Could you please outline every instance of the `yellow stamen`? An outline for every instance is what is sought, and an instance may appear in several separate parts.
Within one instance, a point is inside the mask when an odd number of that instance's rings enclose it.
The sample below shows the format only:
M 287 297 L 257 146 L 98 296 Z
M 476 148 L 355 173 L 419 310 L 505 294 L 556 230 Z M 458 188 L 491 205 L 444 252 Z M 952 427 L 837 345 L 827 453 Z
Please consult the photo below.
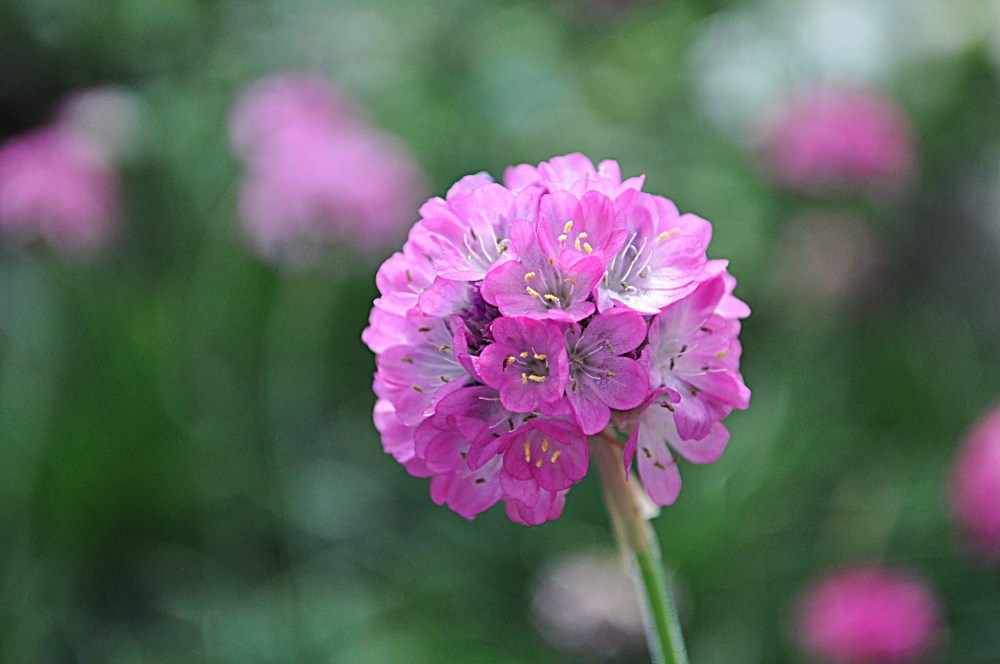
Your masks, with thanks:
M 548 263 L 550 266 L 554 265 L 554 259 L 550 257 L 549 259 L 548 257 Z
M 663 232 L 657 236 L 656 241 L 660 242 L 680 232 L 680 229 L 671 229 L 673 230 Z
M 725 350 L 715 355 L 719 359 L 721 359 L 727 356 L 729 351 Z
M 537 469 L 541 467 L 543 463 L 543 459 L 538 459 L 535 464 Z
M 573 225 L 573 221 L 571 220 L 565 224 L 563 232 L 568 234 L 570 231 Z
M 541 383 L 545 382 L 546 376 L 530 375 L 526 377 L 530 380 L 537 383 Z M 521 375 L 524 376 L 524 374 Z
M 527 377 L 526 373 L 522 373 L 522 385 L 526 385 L 527 383 Z
M 551 294 L 547 294 L 543 296 L 545 300 L 550 301 L 548 302 L 556 303 L 560 300 L 555 296 Z
M 450 379 L 444 376 L 440 376 L 441 379 L 443 383 L 447 383 L 450 382 Z
M 561 234 L 563 235 L 559 235 L 557 239 L 559 242 L 563 242 L 564 241 L 569 237 L 565 234 Z
M 577 281 L 575 279 L 571 278 L 567 278 L 566 277 L 565 282 L 575 286 L 577 285 Z
M 582 232 L 577 236 L 581 239 L 587 239 L 588 235 L 586 232 Z
M 556 450 L 558 451 L 554 451 L 553 455 L 551 457 L 551 462 L 555 463 L 561 453 L 561 450 Z
M 580 238 L 578 237 L 575 241 L 574 245 L 576 249 L 576 250 L 580 251 L 581 249 Z
M 530 445 L 529 441 L 525 441 L 523 445 L 524 446 L 526 462 L 530 463 L 531 459 Z
M 527 282 L 532 278 L 536 277 L 536 272 L 530 272 L 526 274 L 525 274 L 524 278 L 525 282 Z
M 537 353 L 533 355 L 534 359 L 539 360 L 545 360 L 547 356 L 544 354 L 537 354 Z
M 531 297 L 536 297 L 534 298 L 540 297 L 540 294 L 532 288 L 527 286 L 526 290 Z
M 439 352 L 443 353 L 448 350 L 451 349 L 451 345 L 447 344 L 444 344 L 439 347 Z
M 543 438 L 541 448 L 543 452 L 547 451 L 549 444 L 548 440 L 545 438 Z
M 527 358 L 529 353 L 526 351 L 524 351 L 520 353 L 520 357 L 523 358 Z
M 503 362 L 502 369 L 504 372 L 509 365 L 515 361 L 515 357 L 513 355 L 509 355 L 505 357 Z
M 592 253 L 593 249 L 590 244 L 585 242 L 583 245 L 584 248 L 587 253 Z

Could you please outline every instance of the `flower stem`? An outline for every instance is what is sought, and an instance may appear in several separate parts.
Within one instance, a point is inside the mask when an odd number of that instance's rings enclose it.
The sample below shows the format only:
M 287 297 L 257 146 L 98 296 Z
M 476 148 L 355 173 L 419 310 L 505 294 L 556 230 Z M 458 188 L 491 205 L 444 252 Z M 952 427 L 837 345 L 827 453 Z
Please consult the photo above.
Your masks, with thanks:
M 626 480 L 620 444 L 610 429 L 590 439 L 591 453 L 599 468 L 605 501 L 622 553 L 631 566 L 645 607 L 644 620 L 648 644 L 652 661 L 657 664 L 689 664 L 674 601 L 664 573 L 658 542 L 648 519 L 655 515 L 655 510 L 635 477 Z

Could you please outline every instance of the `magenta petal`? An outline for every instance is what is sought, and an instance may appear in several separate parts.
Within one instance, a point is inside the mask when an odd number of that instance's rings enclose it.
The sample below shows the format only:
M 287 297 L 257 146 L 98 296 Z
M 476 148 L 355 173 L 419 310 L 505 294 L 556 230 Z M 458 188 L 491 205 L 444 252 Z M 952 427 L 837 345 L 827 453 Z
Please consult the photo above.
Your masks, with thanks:
M 499 478 L 502 489 L 505 495 L 522 503 L 529 508 L 533 508 L 537 503 L 541 494 L 537 480 L 532 479 L 520 479 L 513 476 L 501 469 Z
M 450 508 L 461 516 L 470 519 L 476 515 L 488 509 L 501 499 L 503 493 L 498 476 L 500 472 L 501 462 L 499 458 L 495 458 L 491 463 L 487 464 L 477 471 L 471 471 L 467 469 L 456 471 L 450 484 L 447 496 L 447 503 Z
M 447 499 L 450 486 L 453 479 L 453 474 L 447 474 L 433 475 L 430 486 L 430 494 L 433 502 L 439 505 L 444 504 Z
M 646 397 L 649 389 L 649 382 L 647 372 L 634 360 L 622 357 L 609 357 L 604 360 L 602 367 L 606 374 L 599 380 L 590 382 L 591 387 L 602 401 L 611 408 L 618 410 L 629 410 L 640 405 Z
M 384 451 L 390 454 L 399 462 L 403 464 L 411 475 L 418 477 L 427 477 L 431 475 L 421 459 L 416 458 L 414 439 L 414 428 L 405 425 L 396 417 L 395 410 L 391 403 L 385 399 L 379 399 L 376 403 L 374 411 L 374 420 L 376 428 L 381 434 Z
M 441 318 L 445 318 L 468 306 L 469 300 L 469 287 L 467 283 L 445 279 L 437 277 L 431 285 L 418 296 L 417 302 L 422 312 L 427 315 Z
M 613 349 L 611 353 L 619 355 L 632 351 L 640 345 L 646 338 L 647 328 L 645 321 L 640 314 L 630 310 L 618 308 L 598 315 L 590 323 L 582 336 L 582 343 L 587 343 L 593 340 L 610 343 Z
M 447 430 L 439 432 L 429 440 L 424 450 L 423 455 L 427 468 L 436 474 L 468 469 L 468 465 L 462 455 L 469 447 L 468 442 L 456 430 Z
M 659 506 L 672 505 L 676 500 L 681 488 L 681 480 L 676 463 L 665 444 L 661 444 L 653 447 L 640 446 L 637 455 L 639 473 L 647 493 L 652 501 Z
M 513 439 L 504 455 L 504 469 L 513 477 L 523 480 L 534 478 L 541 488 L 552 491 L 567 489 L 586 474 L 589 448 L 586 437 L 575 427 L 562 422 L 537 420 L 530 420 L 522 431 Z
M 511 261 L 495 267 L 488 272 L 481 289 L 481 293 L 484 299 L 490 304 L 498 307 L 497 295 L 503 293 L 512 293 L 523 292 L 531 301 L 531 296 L 524 291 L 525 287 L 524 276 L 530 271 L 518 262 Z M 528 311 L 535 310 L 529 306 Z
M 605 429 L 610 421 L 611 410 L 598 396 L 588 383 L 578 383 L 576 390 L 568 389 L 567 398 L 572 405 L 575 418 L 583 432 L 588 435 L 593 435 L 599 433 Z
M 685 440 L 679 437 L 670 440 L 670 445 L 682 456 L 693 463 L 703 464 L 712 463 L 719 459 L 724 451 L 730 436 L 727 428 L 717 421 L 711 426 L 707 435 L 700 440 Z
M 541 181 L 537 168 L 528 164 L 519 164 L 521 165 L 506 167 L 504 174 L 504 185 L 513 191 L 519 191 L 525 188 Z
M 506 501 L 506 511 L 508 516 L 512 521 L 525 525 L 539 525 L 548 520 L 556 519 L 561 515 L 564 502 L 564 492 L 556 492 L 543 491 L 538 501 L 533 507 L 529 507 L 517 500 L 511 499 Z

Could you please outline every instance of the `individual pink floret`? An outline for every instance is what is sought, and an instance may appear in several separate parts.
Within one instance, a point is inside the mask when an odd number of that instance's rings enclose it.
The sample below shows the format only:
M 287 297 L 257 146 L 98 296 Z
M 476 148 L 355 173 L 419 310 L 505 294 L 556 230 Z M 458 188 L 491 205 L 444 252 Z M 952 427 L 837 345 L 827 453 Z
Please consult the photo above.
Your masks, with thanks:
M 606 273 L 598 284 L 598 307 L 602 312 L 617 304 L 626 306 L 644 314 L 654 314 L 693 291 L 701 280 L 706 278 L 706 249 L 711 238 L 711 224 L 692 214 L 680 215 L 675 205 L 667 199 L 629 189 L 616 200 L 624 215 L 626 240 L 618 251 L 610 255 Z
M 563 322 L 576 322 L 592 314 L 596 307 L 590 295 L 605 271 L 605 263 L 601 255 L 563 255 L 557 257 L 545 252 L 533 225 L 525 221 L 517 221 L 510 229 L 518 259 L 500 264 L 487 274 L 483 284 L 482 293 L 487 302 L 498 307 L 505 316 L 521 316 Z
M 106 156 L 88 137 L 61 126 L 52 126 L 9 140 L 0 150 L 0 230 L 22 242 L 40 236 L 58 248 L 72 254 L 88 253 L 100 247 L 109 237 L 116 206 L 116 181 Z
M 385 384 L 387 396 L 396 408 L 396 415 L 405 425 L 416 425 L 429 415 L 434 404 L 449 393 L 460 388 L 467 374 L 466 370 L 456 357 L 453 348 L 454 333 L 443 320 L 425 316 L 415 310 L 406 319 L 408 341 L 387 348 L 377 356 L 378 375 Z
M 912 575 L 880 568 L 858 568 L 835 573 L 822 581 L 806 595 L 801 613 L 799 638 L 804 647 L 813 653 L 837 664 L 900 664 L 914 661 L 931 647 L 940 618 L 936 600 L 926 583 Z
M 495 457 L 476 469 L 471 469 L 467 461 L 470 444 L 457 430 L 448 426 L 446 418 L 436 416 L 430 418 L 419 426 L 416 436 L 417 447 L 429 473 L 433 474 L 431 486 L 431 498 L 438 504 L 447 504 L 453 511 L 466 518 L 471 518 L 493 506 L 503 495 L 499 480 L 502 463 L 500 457 Z
M 973 539 L 974 546 L 991 558 L 1000 558 L 1000 409 L 994 409 L 975 428 L 960 451 L 953 470 L 953 502 L 959 519 Z
M 630 464 L 633 455 L 637 456 L 640 475 L 652 500 L 659 505 L 673 504 L 680 490 L 680 477 L 671 448 L 692 463 L 712 463 L 720 457 L 729 439 L 728 430 L 719 422 L 734 408 L 746 409 L 751 394 L 744 384 L 738 368 L 741 349 L 737 339 L 740 321 L 719 316 L 715 311 L 728 295 L 725 277 L 720 274 L 703 283 L 691 295 L 667 308 L 652 321 L 649 332 L 649 343 L 643 351 L 641 359 L 649 374 L 651 386 L 655 389 L 654 397 L 647 405 L 625 448 L 626 469 Z
M 765 146 L 766 158 L 773 176 L 787 186 L 811 193 L 825 193 L 837 190 L 873 191 L 898 188 L 913 176 L 915 164 L 913 131 L 905 114 L 891 99 L 872 91 L 830 88 L 813 88 L 795 92 L 777 112 Z
M 533 223 L 537 215 L 538 200 L 541 192 L 540 188 L 529 188 L 515 195 L 500 185 L 489 182 L 480 183 L 482 176 L 468 176 L 449 190 L 447 200 L 433 199 L 421 208 L 422 224 L 439 245 L 439 254 L 434 261 L 434 270 L 446 279 L 473 281 L 483 279 L 488 269 L 515 256 L 511 248 L 510 230 L 514 221 L 523 220 Z M 467 185 L 480 185 L 468 194 L 455 188 L 473 178 Z
M 556 324 L 523 317 L 505 317 L 495 320 L 491 326 L 494 342 L 483 350 L 479 360 L 479 372 L 485 384 L 499 391 L 501 402 L 506 409 L 515 412 L 532 412 L 541 405 L 558 401 L 565 393 L 569 373 L 567 355 L 561 328 Z
M 646 398 L 649 388 L 649 379 L 646 370 L 634 359 L 622 356 L 634 350 L 645 340 L 647 331 L 644 319 L 634 311 L 619 308 L 597 315 L 584 330 L 578 325 L 570 325 L 565 334 L 569 366 L 569 381 L 567 395 L 577 422 L 585 434 L 592 435 L 604 430 L 610 421 L 611 409 L 626 411 L 639 406 Z

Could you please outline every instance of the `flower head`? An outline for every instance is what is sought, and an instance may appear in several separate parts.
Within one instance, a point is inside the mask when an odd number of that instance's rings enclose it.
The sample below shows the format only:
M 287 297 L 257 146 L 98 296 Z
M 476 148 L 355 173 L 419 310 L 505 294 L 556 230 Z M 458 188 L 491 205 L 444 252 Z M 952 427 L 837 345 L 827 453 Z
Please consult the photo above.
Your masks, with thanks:
M 423 180 L 419 168 L 403 145 L 397 139 L 372 127 L 359 116 L 354 102 L 319 77 L 291 74 L 258 80 L 236 103 L 230 122 L 231 140 L 247 171 L 239 197 L 239 214 L 251 242 L 262 256 L 272 258 L 332 240 L 355 240 L 361 249 L 376 253 L 408 225 Z
M 443 197 L 428 200 L 403 249 L 385 262 L 375 278 L 380 292 L 362 338 L 376 354 L 376 421 L 385 448 L 414 475 L 432 476 L 431 498 L 470 518 L 502 499 L 511 520 L 532 526 L 560 516 L 568 490 L 588 472 L 589 436 L 605 431 L 616 412 L 631 411 L 640 421 L 638 441 L 665 436 L 676 451 L 702 464 L 719 456 L 729 435 L 719 421 L 734 407 L 745 407 L 749 395 L 738 373 L 739 319 L 750 311 L 731 294 L 736 282 L 725 272 L 726 262 L 706 260 L 705 248 L 712 234 L 709 223 L 692 215 L 681 215 L 668 200 L 641 193 L 642 177 L 622 182 L 617 162 L 605 161 L 595 168 L 588 158 L 578 154 L 508 169 L 502 186 L 483 173 L 462 178 Z M 649 492 L 661 505 L 673 501 L 662 484 L 650 481 Z M 660 402 L 670 404 L 669 418 L 661 414 Z M 640 455 L 640 472 L 646 480 L 645 456 Z
M 895 103 L 881 95 L 861 90 L 820 88 L 797 91 L 777 113 L 765 149 L 770 168 L 777 179 L 787 186 L 811 193 L 826 193 L 837 190 L 866 191 L 898 188 L 912 175 L 915 161 L 912 131 L 908 119 Z
M 939 621 L 939 613 L 934 596 L 924 582 L 912 576 L 880 568 L 859 568 L 835 573 L 811 590 L 805 599 L 800 621 L 800 638 L 803 645 L 812 652 L 838 664 L 899 664 L 914 661 L 929 648 Z
M 88 253 L 104 243 L 110 233 L 116 205 L 116 187 L 115 176 L 101 147 L 87 135 L 62 125 L 53 125 L 11 140 L 0 148 L 0 230 L 23 241 L 40 236 L 58 248 L 72 254 Z

